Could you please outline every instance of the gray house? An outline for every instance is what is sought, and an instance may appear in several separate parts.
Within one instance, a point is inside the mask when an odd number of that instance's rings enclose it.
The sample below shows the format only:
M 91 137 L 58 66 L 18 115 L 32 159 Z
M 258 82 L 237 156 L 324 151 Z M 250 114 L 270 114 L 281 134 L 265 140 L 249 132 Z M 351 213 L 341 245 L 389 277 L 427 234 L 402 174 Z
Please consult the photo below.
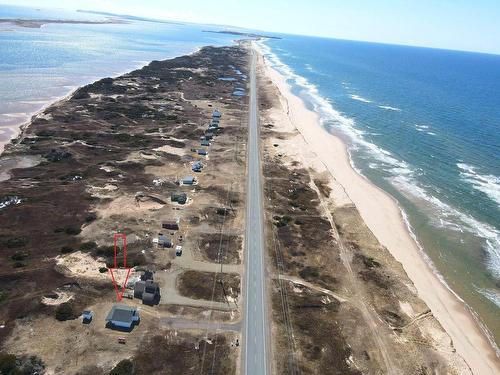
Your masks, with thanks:
M 158 239 L 158 246 L 165 248 L 171 248 L 173 245 L 171 240 L 162 234 L 159 234 Z
M 180 204 L 185 204 L 187 201 L 187 194 L 185 193 L 175 193 L 171 195 L 171 200 L 172 202 L 176 202 Z
M 192 176 L 187 176 L 181 180 L 181 183 L 184 185 L 194 185 L 196 181 L 196 178 Z
M 160 291 L 159 284 L 151 280 L 147 280 L 145 283 L 145 289 L 143 293 L 142 298 L 143 304 L 152 305 L 156 304 L 159 302 L 160 298 Z
M 134 297 L 142 300 L 143 304 L 152 305 L 159 303 L 160 297 L 160 289 L 159 284 L 150 279 L 145 281 L 139 281 L 135 283 L 134 290 Z

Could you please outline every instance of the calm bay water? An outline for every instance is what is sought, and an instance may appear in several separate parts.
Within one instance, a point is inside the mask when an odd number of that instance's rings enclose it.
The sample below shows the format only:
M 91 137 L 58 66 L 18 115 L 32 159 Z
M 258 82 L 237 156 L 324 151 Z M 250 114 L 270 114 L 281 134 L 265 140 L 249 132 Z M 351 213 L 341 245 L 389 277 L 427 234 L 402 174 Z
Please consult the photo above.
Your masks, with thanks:
M 500 343 L 500 56 L 473 53 L 285 35 L 282 40 L 267 40 L 264 47 L 272 64 L 287 77 L 295 93 L 301 96 L 308 106 L 320 114 L 323 127 L 347 141 L 353 166 L 360 172 L 397 199 L 405 213 L 412 231 L 445 282 L 472 307 L 491 332 L 496 342 Z
M 136 21 L 127 21 L 127 24 L 47 24 L 38 29 L 20 27 L 9 24 L 0 24 L 0 143 L 6 142 L 15 134 L 18 124 L 27 121 L 33 113 L 79 86 L 107 76 L 115 76 L 142 66 L 153 60 L 165 59 L 189 53 L 205 45 L 230 45 L 234 36 L 201 32 L 211 28 L 200 25 L 189 25 Z M 43 9 L 39 10 L 19 7 L 0 5 L 0 18 L 39 19 L 102 20 L 106 17 L 85 13 Z

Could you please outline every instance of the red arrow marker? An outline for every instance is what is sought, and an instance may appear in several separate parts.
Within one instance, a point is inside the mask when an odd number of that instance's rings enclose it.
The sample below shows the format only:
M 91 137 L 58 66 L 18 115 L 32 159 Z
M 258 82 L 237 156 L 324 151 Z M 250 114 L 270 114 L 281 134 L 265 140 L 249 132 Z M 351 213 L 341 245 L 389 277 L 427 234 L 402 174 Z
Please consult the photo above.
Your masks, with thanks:
M 120 293 L 119 291 L 117 283 L 115 280 L 113 272 L 115 269 L 116 268 L 111 268 L 109 269 L 113 283 L 118 301 L 120 301 L 122 300 L 126 285 L 131 269 L 132 268 L 125 268 L 127 271 L 126 277 Z
M 116 294 L 118 301 L 122 300 L 131 269 L 126 267 L 126 235 L 121 233 L 116 233 L 118 234 L 114 234 L 114 267 L 109 269 Z M 119 291 L 117 283 L 115 279 L 113 271 L 117 269 L 117 240 L 120 236 L 123 240 L 123 254 L 124 252 L 123 268 L 119 268 L 127 271 L 126 277 L 123 285 L 121 288 L 121 292 Z

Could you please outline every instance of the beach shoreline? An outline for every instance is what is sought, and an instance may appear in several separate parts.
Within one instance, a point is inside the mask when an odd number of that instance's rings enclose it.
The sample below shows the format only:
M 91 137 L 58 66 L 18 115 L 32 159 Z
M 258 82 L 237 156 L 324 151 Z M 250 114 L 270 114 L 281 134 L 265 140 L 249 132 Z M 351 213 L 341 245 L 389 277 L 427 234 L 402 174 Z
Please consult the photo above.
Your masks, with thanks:
M 284 77 L 263 58 L 259 58 L 259 62 L 268 79 L 275 84 L 286 103 L 288 117 L 314 153 L 331 175 L 343 188 L 348 197 L 356 206 L 365 222 L 381 244 L 385 246 L 396 260 L 401 263 L 407 275 L 416 289 L 420 298 L 428 305 L 437 319 L 450 337 L 457 352 L 467 363 L 473 373 L 487 374 L 500 372 L 500 361 L 491 341 L 465 303 L 446 285 L 438 278 L 404 219 L 404 213 L 394 198 L 354 170 L 345 143 L 339 138 L 327 132 L 320 124 L 318 115 L 307 109 L 303 101 L 291 92 L 291 88 Z

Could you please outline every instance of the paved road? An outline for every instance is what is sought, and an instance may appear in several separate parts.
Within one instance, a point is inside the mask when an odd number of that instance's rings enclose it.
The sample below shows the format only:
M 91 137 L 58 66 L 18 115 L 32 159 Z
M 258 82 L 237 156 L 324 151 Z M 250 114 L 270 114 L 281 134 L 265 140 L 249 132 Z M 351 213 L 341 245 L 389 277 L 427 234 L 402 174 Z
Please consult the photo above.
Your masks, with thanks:
M 262 197 L 261 170 L 259 146 L 257 95 L 255 67 L 256 63 L 256 54 L 252 49 L 250 80 L 250 90 L 248 143 L 247 200 L 245 249 L 246 249 L 245 275 L 246 281 L 243 341 L 242 372 L 247 375 L 263 375 L 270 373 L 268 359 L 268 328 L 265 286 L 264 255 L 263 220 Z

